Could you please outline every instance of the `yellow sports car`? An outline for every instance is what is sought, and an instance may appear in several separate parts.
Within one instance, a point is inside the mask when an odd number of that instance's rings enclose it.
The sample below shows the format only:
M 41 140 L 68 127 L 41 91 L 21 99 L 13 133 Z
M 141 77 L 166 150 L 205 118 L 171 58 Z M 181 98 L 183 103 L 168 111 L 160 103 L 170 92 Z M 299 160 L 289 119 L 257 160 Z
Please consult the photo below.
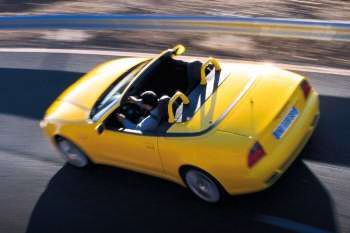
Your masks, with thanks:
M 266 188 L 274 183 L 295 159 L 308 140 L 316 126 L 319 118 L 319 102 L 318 95 L 305 78 L 297 74 L 268 65 L 224 63 L 220 64 L 215 58 L 209 58 L 206 62 L 181 60 L 178 56 L 186 50 L 181 44 L 164 51 L 154 58 L 122 58 L 103 63 L 85 75 L 61 94 L 50 106 L 40 124 L 67 162 L 78 167 L 84 167 L 92 163 L 112 165 L 168 179 L 189 188 L 195 195 L 207 202 L 218 202 L 226 194 L 233 195 L 258 191 Z

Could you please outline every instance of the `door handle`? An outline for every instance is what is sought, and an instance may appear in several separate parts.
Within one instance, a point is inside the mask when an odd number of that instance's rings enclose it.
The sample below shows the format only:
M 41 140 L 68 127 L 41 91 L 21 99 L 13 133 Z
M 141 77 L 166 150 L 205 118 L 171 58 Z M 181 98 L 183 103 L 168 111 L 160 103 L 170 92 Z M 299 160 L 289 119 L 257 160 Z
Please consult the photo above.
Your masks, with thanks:
M 144 144 L 146 145 L 146 149 L 150 149 L 154 150 L 155 148 L 154 144 L 148 143 Z

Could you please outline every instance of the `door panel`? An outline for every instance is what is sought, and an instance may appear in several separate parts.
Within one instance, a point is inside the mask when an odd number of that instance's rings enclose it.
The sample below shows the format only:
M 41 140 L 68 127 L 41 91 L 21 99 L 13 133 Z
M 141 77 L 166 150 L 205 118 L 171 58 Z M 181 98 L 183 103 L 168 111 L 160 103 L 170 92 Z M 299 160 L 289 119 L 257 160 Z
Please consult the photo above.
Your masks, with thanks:
M 98 140 L 97 144 L 99 145 L 100 155 L 109 160 L 114 161 L 122 166 L 123 164 L 129 167 L 131 166 L 140 169 L 144 170 L 144 169 L 152 171 L 159 172 L 163 171 L 161 162 L 157 146 L 157 137 L 153 136 L 148 136 L 136 134 L 120 132 L 118 131 L 105 130 L 102 134 L 98 136 L 97 140 Z

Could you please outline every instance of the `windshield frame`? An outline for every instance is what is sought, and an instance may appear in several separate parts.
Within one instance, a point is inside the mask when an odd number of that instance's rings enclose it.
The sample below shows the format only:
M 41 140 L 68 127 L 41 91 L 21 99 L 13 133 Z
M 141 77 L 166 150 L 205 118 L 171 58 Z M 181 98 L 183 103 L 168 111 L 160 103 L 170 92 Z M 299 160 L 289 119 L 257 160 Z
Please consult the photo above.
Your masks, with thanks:
M 143 68 L 148 65 L 148 63 L 152 60 L 150 59 L 145 60 L 147 61 L 143 61 L 135 65 L 131 68 L 118 77 L 116 79 L 100 96 L 94 104 L 89 114 L 89 120 L 92 120 L 93 122 L 97 122 L 108 110 L 118 103 L 122 98 L 129 85 L 134 79 L 138 77 L 138 75 Z M 134 71 L 137 69 L 139 69 L 131 79 L 126 85 L 126 86 L 120 95 L 119 94 L 120 97 L 115 99 L 104 107 L 98 110 L 97 109 L 99 105 L 113 90 L 113 89 Z
M 135 78 L 130 82 L 122 96 L 122 98 L 120 102 L 125 102 L 126 98 L 129 97 L 125 94 L 127 93 L 142 82 L 149 72 L 153 70 L 159 63 L 162 60 L 166 58 L 174 55 L 174 51 L 170 49 L 169 49 L 162 52 L 157 56 L 150 60 L 148 64 L 142 68 Z
M 133 79 L 132 79 L 124 90 L 119 101 L 113 102 L 107 106 L 101 114 L 96 113 L 92 114 L 93 110 L 92 109 L 90 113 L 89 118 L 92 122 L 103 122 L 113 111 L 119 107 L 121 103 L 125 102 L 127 97 L 126 93 L 133 89 L 133 87 L 139 84 L 145 78 L 145 74 L 147 74 L 149 70 L 151 70 L 158 65 L 158 62 L 163 59 L 170 56 L 174 56 L 174 50 L 168 49 L 159 54 L 159 55 L 151 59 L 144 61 L 146 63 L 135 75 Z M 141 64 L 137 64 L 122 75 L 123 77 L 117 79 L 101 96 L 96 102 L 93 108 L 94 110 L 97 103 L 106 96 L 106 92 L 111 91 L 111 86 L 115 85 L 129 74 Z

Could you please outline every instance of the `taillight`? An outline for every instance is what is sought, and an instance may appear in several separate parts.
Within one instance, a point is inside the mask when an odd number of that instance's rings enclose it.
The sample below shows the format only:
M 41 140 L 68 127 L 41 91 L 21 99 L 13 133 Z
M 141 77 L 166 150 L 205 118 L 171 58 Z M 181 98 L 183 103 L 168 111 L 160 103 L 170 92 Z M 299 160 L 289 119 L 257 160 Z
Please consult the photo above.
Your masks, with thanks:
M 301 88 L 303 92 L 305 99 L 309 96 L 311 90 L 311 86 L 307 80 L 303 80 L 300 85 Z
M 254 166 L 265 154 L 265 152 L 263 148 L 262 147 L 259 142 L 256 142 L 251 149 L 248 156 L 248 167 L 250 168 Z

